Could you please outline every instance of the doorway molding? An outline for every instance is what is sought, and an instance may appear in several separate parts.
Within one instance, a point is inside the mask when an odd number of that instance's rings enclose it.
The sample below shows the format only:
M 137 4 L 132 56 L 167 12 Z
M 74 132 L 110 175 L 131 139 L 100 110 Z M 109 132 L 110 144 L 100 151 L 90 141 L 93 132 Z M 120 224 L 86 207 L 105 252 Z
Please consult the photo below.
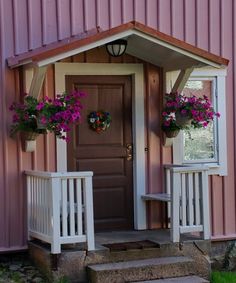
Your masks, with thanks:
M 145 150 L 145 126 L 144 81 L 144 73 L 142 64 L 98 63 L 55 63 L 55 89 L 56 93 L 63 93 L 66 88 L 66 75 L 132 75 L 132 124 L 133 146 L 133 169 L 134 213 L 134 229 L 143 230 L 147 228 L 146 213 L 146 208 L 145 203 L 142 199 L 141 196 L 145 194 L 146 182 Z M 65 142 L 57 138 L 56 145 L 57 169 L 58 172 L 67 171 L 67 150 Z

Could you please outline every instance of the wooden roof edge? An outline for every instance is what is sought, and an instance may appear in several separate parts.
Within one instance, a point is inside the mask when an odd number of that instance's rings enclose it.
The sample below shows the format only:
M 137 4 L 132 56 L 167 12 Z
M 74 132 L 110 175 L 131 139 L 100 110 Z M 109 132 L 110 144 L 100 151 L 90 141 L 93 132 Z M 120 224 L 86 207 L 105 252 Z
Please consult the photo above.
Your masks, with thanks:
M 99 26 L 97 27 L 92 29 L 85 32 L 82 32 L 78 34 L 64 39 L 59 41 L 53 42 L 43 46 L 25 52 L 18 55 L 12 56 L 7 58 L 7 62 L 9 67 L 13 67 L 23 64 L 23 63 L 28 61 L 32 61 L 32 57 L 33 58 L 39 54 L 42 54 L 47 52 L 51 50 L 54 50 L 63 46 L 65 46 L 74 42 L 76 42 L 88 37 L 99 33 L 103 31 L 102 30 Z
M 198 56 L 208 60 L 217 64 L 227 66 L 229 62 L 229 60 L 192 45 L 188 43 L 156 30 L 150 27 L 135 21 L 129 22 L 108 30 L 103 31 L 98 27 L 88 31 L 69 38 L 67 38 L 59 42 L 54 42 L 42 47 L 37 48 L 33 50 L 16 56 L 10 57 L 7 60 L 9 67 L 13 68 L 33 61 L 38 62 L 68 51 L 70 51 L 80 47 L 85 46 L 89 44 L 126 31 L 134 29 L 149 36 L 153 37 L 171 45 Z

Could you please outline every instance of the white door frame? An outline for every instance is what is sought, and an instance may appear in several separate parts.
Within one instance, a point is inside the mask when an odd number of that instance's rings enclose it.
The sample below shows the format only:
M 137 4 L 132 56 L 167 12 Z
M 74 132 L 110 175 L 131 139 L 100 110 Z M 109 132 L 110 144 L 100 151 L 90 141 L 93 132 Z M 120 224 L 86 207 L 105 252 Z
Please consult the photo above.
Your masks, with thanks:
M 144 112 L 145 114 L 144 106 L 144 79 L 143 64 L 124 64 L 114 63 L 115 64 L 106 63 L 55 63 L 55 89 L 56 93 L 63 93 L 65 90 L 65 76 L 68 75 L 132 75 L 132 110 L 133 147 L 133 168 L 134 204 L 134 228 L 138 230 L 142 230 L 147 228 L 146 217 L 146 208 L 145 203 L 140 197 L 145 194 L 146 180 L 145 151 L 145 121 Z M 57 140 L 57 171 L 67 171 L 67 156 L 66 143 L 58 138 Z

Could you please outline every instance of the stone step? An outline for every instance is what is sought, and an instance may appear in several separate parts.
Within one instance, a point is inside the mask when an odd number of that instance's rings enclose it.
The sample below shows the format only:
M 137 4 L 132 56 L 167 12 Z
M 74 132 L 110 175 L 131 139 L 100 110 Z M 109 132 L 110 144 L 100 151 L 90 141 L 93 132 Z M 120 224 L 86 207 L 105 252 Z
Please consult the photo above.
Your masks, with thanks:
M 193 260 L 187 257 L 181 256 L 177 257 L 171 257 L 155 258 L 140 260 L 129 261 L 112 263 L 92 265 L 88 266 L 88 272 L 89 278 L 91 283 L 120 283 L 136 281 L 144 280 L 148 280 L 172 277 L 181 276 L 193 275 L 192 271 L 193 269 Z
M 209 281 L 197 276 L 187 276 L 183 277 L 179 277 L 163 279 L 154 280 L 142 281 L 134 282 L 137 283 L 209 283 Z

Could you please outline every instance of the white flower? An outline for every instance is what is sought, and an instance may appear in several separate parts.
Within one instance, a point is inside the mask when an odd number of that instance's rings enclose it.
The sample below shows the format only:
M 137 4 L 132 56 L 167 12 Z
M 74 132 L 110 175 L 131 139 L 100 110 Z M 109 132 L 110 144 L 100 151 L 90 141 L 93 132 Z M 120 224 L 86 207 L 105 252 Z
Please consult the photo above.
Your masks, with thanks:
M 168 117 L 168 120 L 176 120 L 176 117 L 175 112 L 171 112 Z
M 90 118 L 90 123 L 93 123 L 97 120 L 95 118 Z

